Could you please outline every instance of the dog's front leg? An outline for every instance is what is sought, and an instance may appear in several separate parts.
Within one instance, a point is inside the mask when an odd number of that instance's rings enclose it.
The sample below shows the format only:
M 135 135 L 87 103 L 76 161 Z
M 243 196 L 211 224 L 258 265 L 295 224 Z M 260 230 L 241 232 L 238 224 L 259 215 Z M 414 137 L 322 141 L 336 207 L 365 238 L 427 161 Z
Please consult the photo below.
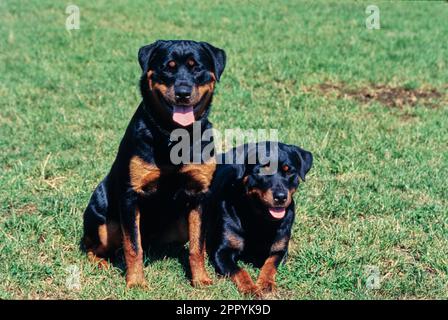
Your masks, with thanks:
M 259 295 L 258 288 L 254 283 L 251 277 L 248 272 L 244 269 L 239 267 L 237 263 L 237 257 L 240 251 L 236 248 L 232 248 L 227 246 L 221 246 L 212 256 L 212 260 L 217 272 L 222 275 L 230 277 L 237 287 L 240 292 L 244 294 L 255 295 Z
M 277 271 L 278 264 L 281 259 L 277 254 L 271 256 L 267 259 L 262 267 L 258 278 L 256 284 L 261 293 L 268 293 L 276 290 L 275 276 Z
M 276 285 L 275 278 L 277 271 L 278 266 L 285 257 L 287 253 L 288 247 L 289 236 L 286 236 L 277 241 L 272 245 L 270 255 L 265 261 L 262 267 L 258 278 L 256 284 L 258 288 L 261 293 L 268 293 L 272 292 L 276 290 Z
M 199 286 L 208 285 L 212 283 L 212 281 L 209 277 L 205 268 L 205 256 L 206 252 L 205 247 L 205 241 L 203 232 L 202 219 L 202 208 L 199 206 L 190 211 L 188 218 L 189 236 L 189 260 L 191 272 L 192 279 L 191 280 L 193 286 Z

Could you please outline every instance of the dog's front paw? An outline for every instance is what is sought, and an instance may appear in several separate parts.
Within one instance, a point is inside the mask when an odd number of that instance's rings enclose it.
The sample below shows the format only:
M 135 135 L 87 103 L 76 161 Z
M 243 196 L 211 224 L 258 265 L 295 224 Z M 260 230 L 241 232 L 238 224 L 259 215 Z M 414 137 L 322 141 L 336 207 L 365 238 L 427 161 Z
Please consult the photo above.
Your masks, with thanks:
M 204 274 L 204 275 L 197 277 L 196 277 L 190 281 L 193 287 L 202 287 L 207 286 L 212 284 L 214 282 L 207 276 L 209 275 Z
M 241 294 L 248 295 L 254 297 L 261 297 L 262 293 L 258 287 L 254 284 L 248 284 L 244 286 L 241 286 L 238 288 Z
M 263 294 L 272 293 L 276 291 L 276 284 L 274 280 L 269 279 L 265 279 L 261 280 L 259 279 L 256 284 L 257 287 L 260 294 Z
M 245 269 L 241 269 L 240 270 L 231 276 L 231 278 L 235 283 L 240 293 L 247 295 L 256 296 L 260 296 L 260 292 L 258 287 L 254 283 L 252 279 Z
M 141 288 L 146 289 L 148 288 L 148 284 L 143 274 L 132 274 L 126 276 L 126 286 L 128 289 L 132 288 L 137 287 Z

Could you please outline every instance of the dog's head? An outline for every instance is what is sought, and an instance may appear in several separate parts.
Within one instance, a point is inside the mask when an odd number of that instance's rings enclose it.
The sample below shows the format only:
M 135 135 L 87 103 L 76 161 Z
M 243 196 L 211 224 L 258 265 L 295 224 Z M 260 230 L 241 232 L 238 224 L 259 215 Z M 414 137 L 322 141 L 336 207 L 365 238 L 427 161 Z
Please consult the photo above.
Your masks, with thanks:
M 247 154 L 246 163 L 240 177 L 243 184 L 246 195 L 252 206 L 265 217 L 272 220 L 279 220 L 285 217 L 287 208 L 291 205 L 293 193 L 297 190 L 299 183 L 299 178 L 304 181 L 306 175 L 311 168 L 313 160 L 311 153 L 296 146 L 279 143 L 269 143 L 266 148 L 265 153 L 270 162 L 260 161 L 260 152 L 258 143 L 255 148 L 250 146 Z M 257 152 L 255 163 L 250 164 L 250 158 L 252 152 Z M 272 155 L 275 149 L 275 156 Z
M 183 40 L 166 41 L 160 40 L 152 44 L 140 48 L 138 55 L 139 62 L 143 72 L 140 84 L 141 90 L 144 100 L 149 101 L 150 113 L 160 121 L 170 125 L 186 127 L 206 116 L 210 106 L 215 85 L 220 78 L 224 70 L 226 62 L 226 55 L 224 51 L 205 42 L 199 42 Z

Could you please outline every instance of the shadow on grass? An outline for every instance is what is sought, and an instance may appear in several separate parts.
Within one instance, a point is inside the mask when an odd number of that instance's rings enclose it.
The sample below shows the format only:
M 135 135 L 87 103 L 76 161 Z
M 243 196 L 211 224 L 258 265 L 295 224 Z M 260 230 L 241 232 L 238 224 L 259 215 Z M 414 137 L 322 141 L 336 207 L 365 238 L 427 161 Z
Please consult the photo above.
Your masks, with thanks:
M 144 249 L 144 267 L 148 266 L 157 261 L 163 260 L 167 258 L 172 259 L 177 259 L 181 265 L 183 269 L 185 275 L 188 280 L 191 280 L 191 271 L 189 265 L 189 253 L 188 249 L 185 245 L 180 243 L 174 244 L 154 244 L 150 246 L 146 246 Z M 116 251 L 114 255 L 107 259 L 111 266 L 120 270 L 123 277 L 126 275 L 126 265 L 123 251 L 122 247 Z M 80 250 L 86 254 L 87 252 L 81 240 L 80 243 Z
M 185 275 L 188 280 L 191 280 L 191 272 L 189 264 L 189 252 L 187 247 L 183 244 L 177 243 L 179 244 L 154 245 L 149 248 L 145 250 L 144 262 L 145 266 L 147 266 L 157 261 L 167 259 L 165 258 L 177 259 L 183 269 Z

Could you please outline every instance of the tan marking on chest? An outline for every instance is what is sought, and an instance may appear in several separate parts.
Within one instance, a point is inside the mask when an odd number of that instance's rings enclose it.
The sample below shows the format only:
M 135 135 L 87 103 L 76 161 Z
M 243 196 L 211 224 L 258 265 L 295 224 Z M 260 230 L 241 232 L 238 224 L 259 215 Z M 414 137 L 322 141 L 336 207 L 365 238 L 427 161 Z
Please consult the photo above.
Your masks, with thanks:
M 281 239 L 272 244 L 271 248 L 271 252 L 277 252 L 285 250 L 287 246 L 289 239 L 288 237 L 285 237 Z
M 201 192 L 207 191 L 211 183 L 212 178 L 216 168 L 216 164 L 214 161 L 209 163 L 199 164 L 189 164 L 185 165 L 181 168 L 180 173 L 187 175 L 191 179 L 191 183 L 187 183 L 187 190 L 189 187 L 188 185 L 195 186 L 191 189 L 200 189 L 197 191 L 203 191 Z
M 234 249 L 241 250 L 243 250 L 244 246 L 244 240 L 240 237 L 234 233 L 229 231 L 226 231 L 224 235 L 226 240 L 227 240 L 230 247 Z
M 135 191 L 138 193 L 145 193 L 145 191 L 151 191 L 156 189 L 158 181 L 161 175 L 160 169 L 156 165 L 145 162 L 144 160 L 137 156 L 134 156 L 130 161 L 129 167 L 130 173 L 130 182 L 133 189 Z

